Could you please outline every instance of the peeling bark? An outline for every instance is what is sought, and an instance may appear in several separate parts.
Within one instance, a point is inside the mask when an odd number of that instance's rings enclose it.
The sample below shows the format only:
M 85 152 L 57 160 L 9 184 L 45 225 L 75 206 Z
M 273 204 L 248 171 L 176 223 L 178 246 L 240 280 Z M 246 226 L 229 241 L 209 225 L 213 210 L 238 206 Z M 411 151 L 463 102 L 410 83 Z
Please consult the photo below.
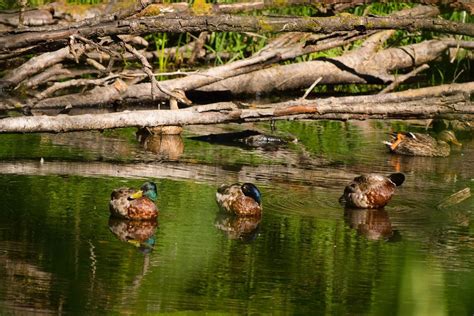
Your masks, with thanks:
M 397 29 L 410 30 L 423 30 L 463 35 L 474 36 L 474 25 L 448 21 L 438 18 L 409 18 L 377 17 L 343 16 L 303 18 L 297 17 L 264 17 L 223 15 L 213 16 L 191 16 L 187 15 L 171 16 L 164 15 L 156 17 L 148 17 L 115 21 L 92 26 L 81 26 L 77 28 L 60 26 L 43 27 L 38 33 L 33 27 L 25 30 L 16 30 L 0 38 L 0 53 L 4 53 L 10 50 L 46 43 L 50 44 L 55 43 L 65 45 L 70 36 L 78 34 L 90 38 L 125 34 L 136 35 L 158 32 L 165 32 L 176 33 L 214 31 L 227 32 L 301 32 L 328 33 L 340 31 L 359 31 Z
M 15 117 L 0 120 L 0 132 L 7 133 L 24 132 L 60 132 L 90 130 L 97 130 L 126 127 L 148 127 L 174 125 L 213 124 L 231 122 L 239 123 L 266 120 L 285 119 L 333 119 L 346 120 L 350 119 L 393 118 L 432 118 L 447 115 L 472 118 L 474 114 L 474 106 L 470 100 L 470 96 L 474 91 L 474 83 L 453 86 L 447 85 L 443 87 L 446 94 L 426 97 L 433 94 L 426 87 L 422 93 L 391 93 L 383 95 L 364 96 L 310 100 L 298 100 L 273 104 L 269 106 L 247 109 L 239 109 L 232 103 L 223 103 L 210 107 L 210 112 L 198 107 L 194 107 L 182 110 L 164 110 L 129 111 L 94 115 L 90 114 L 72 116 L 62 115 L 53 117 L 49 116 Z M 447 95 L 456 88 L 464 90 L 466 93 Z

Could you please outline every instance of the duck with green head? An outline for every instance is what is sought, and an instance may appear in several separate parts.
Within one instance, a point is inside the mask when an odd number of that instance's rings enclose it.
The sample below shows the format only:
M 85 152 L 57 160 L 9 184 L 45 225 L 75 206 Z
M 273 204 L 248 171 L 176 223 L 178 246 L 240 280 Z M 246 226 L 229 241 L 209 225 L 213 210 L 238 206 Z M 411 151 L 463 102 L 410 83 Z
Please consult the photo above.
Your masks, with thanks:
M 216 193 L 216 199 L 220 208 L 229 213 L 239 216 L 261 216 L 262 209 L 261 200 L 261 193 L 255 185 L 251 183 L 246 183 L 242 184 L 236 183 L 228 186 L 224 184 L 219 187 Z
M 131 188 L 120 188 L 113 191 L 111 195 L 111 199 L 109 203 L 109 208 L 112 216 L 134 220 L 156 220 L 158 213 L 158 209 L 155 203 L 157 196 L 157 185 L 153 182 L 145 182 L 140 188 L 140 190 L 136 190 Z
M 390 142 L 384 142 L 392 153 L 403 155 L 414 156 L 441 157 L 446 157 L 450 155 L 451 148 L 450 145 L 451 144 L 461 147 L 462 145 L 457 139 L 454 133 L 448 130 L 444 130 L 438 134 L 437 139 L 434 138 L 427 134 L 407 132 L 399 132 L 392 134 L 392 138 Z

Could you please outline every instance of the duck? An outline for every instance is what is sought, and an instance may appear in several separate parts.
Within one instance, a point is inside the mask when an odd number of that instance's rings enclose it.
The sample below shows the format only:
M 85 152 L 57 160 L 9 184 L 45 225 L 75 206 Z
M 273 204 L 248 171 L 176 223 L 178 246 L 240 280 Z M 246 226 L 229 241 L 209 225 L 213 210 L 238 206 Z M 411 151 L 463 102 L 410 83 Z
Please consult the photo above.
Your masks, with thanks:
M 262 212 L 262 207 L 261 194 L 258 188 L 252 183 L 236 183 L 229 185 L 223 184 L 217 189 L 216 196 L 216 200 L 220 208 L 226 212 L 239 216 L 261 216 Z
M 111 194 L 111 198 L 109 203 L 109 207 L 111 215 L 120 218 L 132 220 L 156 220 L 158 216 L 158 209 L 155 203 L 157 196 L 157 185 L 153 182 L 145 182 L 138 191 L 132 188 L 123 188 L 115 189 Z
M 457 139 L 454 133 L 449 130 L 445 130 L 439 133 L 437 139 L 427 134 L 407 132 L 398 132 L 393 134 L 390 142 L 386 141 L 384 142 L 392 153 L 403 155 L 415 156 L 438 157 L 449 157 L 451 150 L 450 144 L 458 146 L 463 146 Z
M 345 187 L 344 192 L 339 201 L 347 206 L 345 207 L 362 208 L 369 208 L 371 209 L 382 208 L 387 205 L 395 191 L 395 187 L 402 185 L 405 180 L 405 177 L 403 173 L 393 173 L 387 176 L 373 173 L 362 175 L 355 177 L 351 183 Z

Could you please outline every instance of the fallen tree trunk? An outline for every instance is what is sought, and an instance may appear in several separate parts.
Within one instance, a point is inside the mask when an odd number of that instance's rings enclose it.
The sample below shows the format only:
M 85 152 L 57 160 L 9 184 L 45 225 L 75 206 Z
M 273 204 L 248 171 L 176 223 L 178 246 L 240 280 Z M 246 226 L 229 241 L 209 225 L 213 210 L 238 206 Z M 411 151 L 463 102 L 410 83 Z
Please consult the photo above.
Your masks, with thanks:
M 386 17 L 364 17 L 349 15 L 329 17 L 265 17 L 220 15 L 216 16 L 195 16 L 183 15 L 173 16 L 163 15 L 165 16 L 148 17 L 110 22 L 92 26 L 81 26 L 75 29 L 68 26 L 60 26 L 42 27 L 40 32 L 32 28 L 15 30 L 0 38 L 0 54 L 16 49 L 42 44 L 66 46 L 70 36 L 79 35 L 89 38 L 126 34 L 137 35 L 159 32 L 181 33 L 188 32 L 219 31 L 224 32 L 299 32 L 330 33 L 338 31 L 357 31 L 399 29 L 414 31 L 423 30 L 463 35 L 474 36 L 474 24 L 453 22 L 438 18 L 412 18 L 406 17 L 402 18 Z
M 306 54 L 344 45 L 367 36 L 372 35 L 356 53 L 350 53 L 338 58 L 332 59 L 336 64 L 320 61 L 313 63 L 312 71 L 306 71 L 308 67 L 305 63 L 295 67 L 295 73 L 289 78 L 285 76 L 280 76 L 278 71 L 271 71 L 270 74 L 277 74 L 277 78 L 261 81 L 266 77 L 265 73 L 255 72 L 256 76 L 244 77 L 236 77 L 237 86 L 233 80 L 225 81 L 224 85 L 218 85 L 216 90 L 220 90 L 222 86 L 229 84 L 229 90 L 239 95 L 243 90 L 233 91 L 232 85 L 237 88 L 250 87 L 249 91 L 242 92 L 249 94 L 266 82 L 271 84 L 261 92 L 268 92 L 268 88 L 285 89 L 285 85 L 280 80 L 288 81 L 295 90 L 295 84 L 302 84 L 298 88 L 309 86 L 320 74 L 323 79 L 322 83 L 334 83 L 341 82 L 364 83 L 370 78 L 381 82 L 392 81 L 393 77 L 387 74 L 388 70 L 396 67 L 400 57 L 393 54 L 396 58 L 393 66 L 387 68 L 387 63 L 382 61 L 388 56 L 383 54 L 378 58 L 370 58 L 385 39 L 389 37 L 391 31 L 385 31 L 374 35 L 374 31 L 362 34 L 354 32 L 340 32 L 327 35 L 318 35 L 307 33 L 285 33 L 273 40 L 256 55 L 273 54 L 283 60 L 288 60 Z M 138 85 L 131 85 L 125 90 L 117 91 L 114 86 L 98 87 L 90 92 L 48 98 L 42 101 L 31 99 L 23 105 L 37 109 L 58 107 L 62 108 L 66 105 L 73 107 L 83 107 L 99 104 L 103 105 L 118 102 L 145 102 L 153 99 L 150 93 L 150 82 Z M 21 81 L 56 62 L 60 62 L 66 58 L 73 58 L 77 61 L 82 54 L 86 55 L 99 49 L 100 55 L 117 56 L 126 56 L 109 47 L 103 46 L 79 36 L 76 40 L 85 42 L 82 44 L 72 40 L 69 46 L 54 52 L 46 53 L 31 59 L 17 69 L 9 72 L 3 78 L 12 85 L 19 85 Z M 240 73 L 234 71 L 242 61 L 238 61 L 215 69 L 183 78 L 171 80 L 162 83 L 167 90 L 178 89 L 187 91 L 211 84 L 215 81 L 221 81 L 228 77 L 234 77 Z M 405 16 L 410 17 L 431 16 L 436 15 L 440 12 L 433 7 L 420 6 L 414 8 L 392 13 L 393 17 Z M 411 52 L 417 62 L 421 59 L 430 60 L 437 57 L 439 50 L 432 47 L 423 51 L 412 51 L 409 46 L 403 51 L 398 52 Z M 3 108 L 21 107 L 16 100 L 3 99 Z M 165 93 L 154 93 L 155 100 L 167 100 L 169 96 Z M 406 56 L 403 67 L 410 64 L 412 60 L 411 56 Z M 353 73 L 347 71 L 347 68 L 354 69 Z M 141 56 L 146 57 L 146 51 Z M 257 57 L 252 56 L 249 61 Z M 447 47 L 443 45 L 442 50 Z M 288 80 L 294 78 L 299 80 Z
M 393 81 L 395 77 L 388 72 L 394 70 L 415 67 L 437 58 L 448 47 L 441 41 L 429 41 L 400 48 L 392 48 L 375 53 L 377 46 L 366 48 L 364 52 L 355 51 L 341 57 L 284 65 L 280 65 L 239 75 L 229 76 L 229 71 L 217 73 L 219 66 L 215 68 L 214 77 L 207 77 L 209 84 L 204 84 L 207 72 L 161 82 L 169 89 L 180 89 L 187 91 L 194 89 L 201 91 L 227 91 L 235 95 L 246 94 L 269 93 L 273 91 L 285 91 L 309 87 L 315 80 L 321 77 L 320 84 L 373 83 L 381 84 Z M 150 83 L 143 83 L 130 86 L 120 95 L 113 87 L 99 87 L 86 93 L 49 98 L 38 102 L 34 105 L 35 109 L 64 107 L 67 103 L 73 107 L 82 107 L 92 104 L 109 104 L 118 100 L 131 103 L 151 101 L 150 88 Z M 155 95 L 155 100 L 166 100 L 168 96 L 162 93 Z M 272 53 L 278 54 L 282 51 L 269 49 L 266 53 Z M 114 91 L 115 98 L 108 98 L 110 89 Z M 380 38 L 379 34 L 373 38 Z M 223 79 L 226 75 L 230 79 Z M 198 84 L 195 79 L 200 79 Z M 392 63 L 386 63 L 389 59 Z
M 271 43 L 257 55 L 252 57 L 181 78 L 173 79 L 161 82 L 164 87 L 169 90 L 179 89 L 185 91 L 196 89 L 200 91 L 227 91 L 235 95 L 244 94 L 269 93 L 273 91 L 285 91 L 306 88 L 321 76 L 321 84 L 363 83 L 376 83 L 381 84 L 394 81 L 396 77 L 390 73 L 395 70 L 419 66 L 437 58 L 449 47 L 442 41 L 433 40 L 398 48 L 391 48 L 377 52 L 383 41 L 391 35 L 393 31 L 384 31 L 373 35 L 365 42 L 364 46 L 339 57 L 322 59 L 308 62 L 276 66 L 260 70 L 258 64 L 252 68 L 241 69 L 239 65 L 247 63 L 251 65 L 253 60 L 258 60 L 259 55 L 275 56 L 274 61 L 294 57 L 310 49 L 317 50 L 318 46 L 313 47 L 305 45 L 307 39 L 301 33 L 282 35 L 290 43 L 289 47 Z M 48 98 L 32 104 L 24 104 L 36 109 L 62 108 L 66 105 L 74 107 L 86 107 L 90 105 L 107 105 L 118 101 L 126 103 L 147 102 L 153 101 L 150 92 L 151 86 L 149 82 L 129 86 L 121 92 L 116 90 L 114 86 L 97 87 L 85 93 L 67 95 Z M 336 37 L 333 41 L 321 39 L 323 48 L 354 40 L 350 34 L 348 39 Z M 170 96 L 159 91 L 155 96 L 155 100 L 167 100 Z M 296 41 L 300 44 L 290 45 Z M 10 107 L 3 104 L 4 109 Z M 15 105 L 16 109 L 22 105 Z M 8 102 L 7 98 L 4 103 Z
M 445 95 L 438 95 L 427 97 L 429 89 L 425 87 L 425 94 L 419 94 L 417 99 L 407 92 L 378 95 L 310 100 L 298 100 L 274 104 L 269 107 L 261 107 L 254 109 L 240 109 L 233 103 L 221 103 L 179 110 L 159 111 L 153 110 L 100 114 L 88 114 L 72 116 L 63 115 L 55 116 L 43 116 L 13 117 L 0 120 L 0 132 L 7 133 L 48 132 L 61 132 L 91 130 L 98 130 L 127 127 L 148 127 L 174 125 L 214 124 L 232 122 L 240 123 L 265 120 L 286 119 L 335 119 L 344 120 L 355 119 L 416 118 L 455 117 L 474 118 L 474 106 L 470 100 L 470 96 L 474 91 L 474 82 L 464 84 L 444 86 Z M 451 90 L 460 88 L 468 93 L 449 94 Z
M 322 58 L 313 61 L 277 66 L 235 77 L 230 80 L 222 80 L 199 89 L 203 91 L 213 91 L 226 90 L 235 95 L 263 93 L 269 93 L 273 91 L 285 91 L 299 89 L 310 86 L 317 78 L 322 77 L 320 84 L 385 84 L 395 80 L 395 76 L 391 74 L 392 71 L 415 67 L 434 60 L 440 56 L 449 47 L 442 41 L 433 40 L 397 48 L 391 48 L 377 52 L 375 48 L 363 52 L 356 50 L 349 54 L 333 58 Z

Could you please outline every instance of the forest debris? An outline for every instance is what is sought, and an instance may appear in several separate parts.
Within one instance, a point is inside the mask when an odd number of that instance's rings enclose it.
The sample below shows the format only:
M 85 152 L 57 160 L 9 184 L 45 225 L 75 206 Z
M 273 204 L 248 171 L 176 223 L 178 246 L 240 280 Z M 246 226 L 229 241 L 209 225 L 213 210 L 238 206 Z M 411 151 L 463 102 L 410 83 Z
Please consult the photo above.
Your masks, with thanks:
M 395 48 L 390 48 L 378 51 L 378 44 L 364 46 L 362 51 L 356 50 L 338 57 L 330 58 L 321 58 L 311 61 L 276 66 L 227 79 L 208 85 L 198 90 L 205 91 L 228 90 L 234 95 L 242 95 L 267 93 L 299 89 L 310 86 L 317 78 L 322 77 L 320 84 L 368 83 L 379 84 L 392 82 L 396 79 L 390 72 L 418 66 L 434 60 L 447 50 L 447 45 L 442 41 L 433 40 Z M 381 34 L 375 34 L 373 38 L 380 39 Z M 370 40 L 375 43 L 379 42 Z
M 409 94 L 404 98 L 402 93 L 390 93 L 378 96 L 373 95 L 312 100 L 298 100 L 273 104 L 258 108 L 217 111 L 199 112 L 199 107 L 191 107 L 186 109 L 162 111 L 156 110 L 134 111 L 100 114 L 87 114 L 71 116 L 63 115 L 54 117 L 48 116 L 9 117 L 0 120 L 0 132 L 6 133 L 31 132 L 61 132 L 87 130 L 99 130 L 126 127 L 149 127 L 171 125 L 215 124 L 220 123 L 235 122 L 239 123 L 265 120 L 284 119 L 333 119 L 344 120 L 355 119 L 410 118 L 439 118 L 445 115 L 457 117 L 474 116 L 474 106 L 467 94 L 441 95 L 429 97 L 414 98 Z
M 53 17 L 50 11 L 42 9 L 36 10 L 20 10 L 20 13 L 15 12 L 11 13 L 0 13 L 0 23 L 16 27 L 21 26 L 19 25 L 26 26 L 37 26 L 53 24 L 54 22 Z
M 379 94 L 383 94 L 394 90 L 402 83 L 410 78 L 415 76 L 420 72 L 429 68 L 429 65 L 425 64 L 423 64 L 406 74 L 395 77 L 395 80 L 389 85 L 379 92 Z
M 109 81 L 118 77 L 118 75 L 110 75 L 104 78 L 94 79 L 76 79 L 70 80 L 63 82 L 57 82 L 50 87 L 35 96 L 39 100 L 43 99 L 54 93 L 59 90 L 74 87 L 88 85 L 93 85 L 98 86 L 107 84 Z
M 44 71 L 37 74 L 33 76 L 28 80 L 24 82 L 24 86 L 27 88 L 33 88 L 45 83 L 53 79 L 58 78 L 58 76 L 63 75 L 69 75 L 72 73 L 67 69 L 63 68 L 62 64 L 56 64 L 44 70 Z
M 79 33 L 83 36 L 89 38 L 126 34 L 137 35 L 159 32 L 171 32 L 176 33 L 214 31 L 231 32 L 301 32 L 330 33 L 340 31 L 359 31 L 397 29 L 410 30 L 422 30 L 470 36 L 474 36 L 474 24 L 448 21 L 440 18 L 419 18 L 405 17 L 401 18 L 387 17 L 366 17 L 347 15 L 327 17 L 264 17 L 228 15 L 205 15 L 201 16 L 185 15 L 174 16 L 166 15 L 162 16 L 138 18 L 108 22 L 93 26 L 85 25 L 73 29 L 70 25 L 44 27 L 39 31 L 29 28 L 25 30 L 16 30 L 15 34 L 0 37 L 0 53 L 29 46 L 47 43 L 64 43 L 68 37 Z
M 72 58 L 71 49 L 67 46 L 55 51 L 42 54 L 38 56 L 32 58 L 16 69 L 12 70 L 6 74 L 3 78 L 4 80 L 12 82 L 15 86 L 25 79 L 39 72 L 40 71 L 60 62 L 67 58 Z M 81 55 L 84 51 L 85 47 L 81 44 L 75 44 L 74 47 L 75 55 Z
M 454 205 L 458 204 L 467 199 L 471 197 L 471 191 L 469 187 L 467 187 L 451 195 L 440 202 L 437 206 L 438 209 L 445 209 Z

